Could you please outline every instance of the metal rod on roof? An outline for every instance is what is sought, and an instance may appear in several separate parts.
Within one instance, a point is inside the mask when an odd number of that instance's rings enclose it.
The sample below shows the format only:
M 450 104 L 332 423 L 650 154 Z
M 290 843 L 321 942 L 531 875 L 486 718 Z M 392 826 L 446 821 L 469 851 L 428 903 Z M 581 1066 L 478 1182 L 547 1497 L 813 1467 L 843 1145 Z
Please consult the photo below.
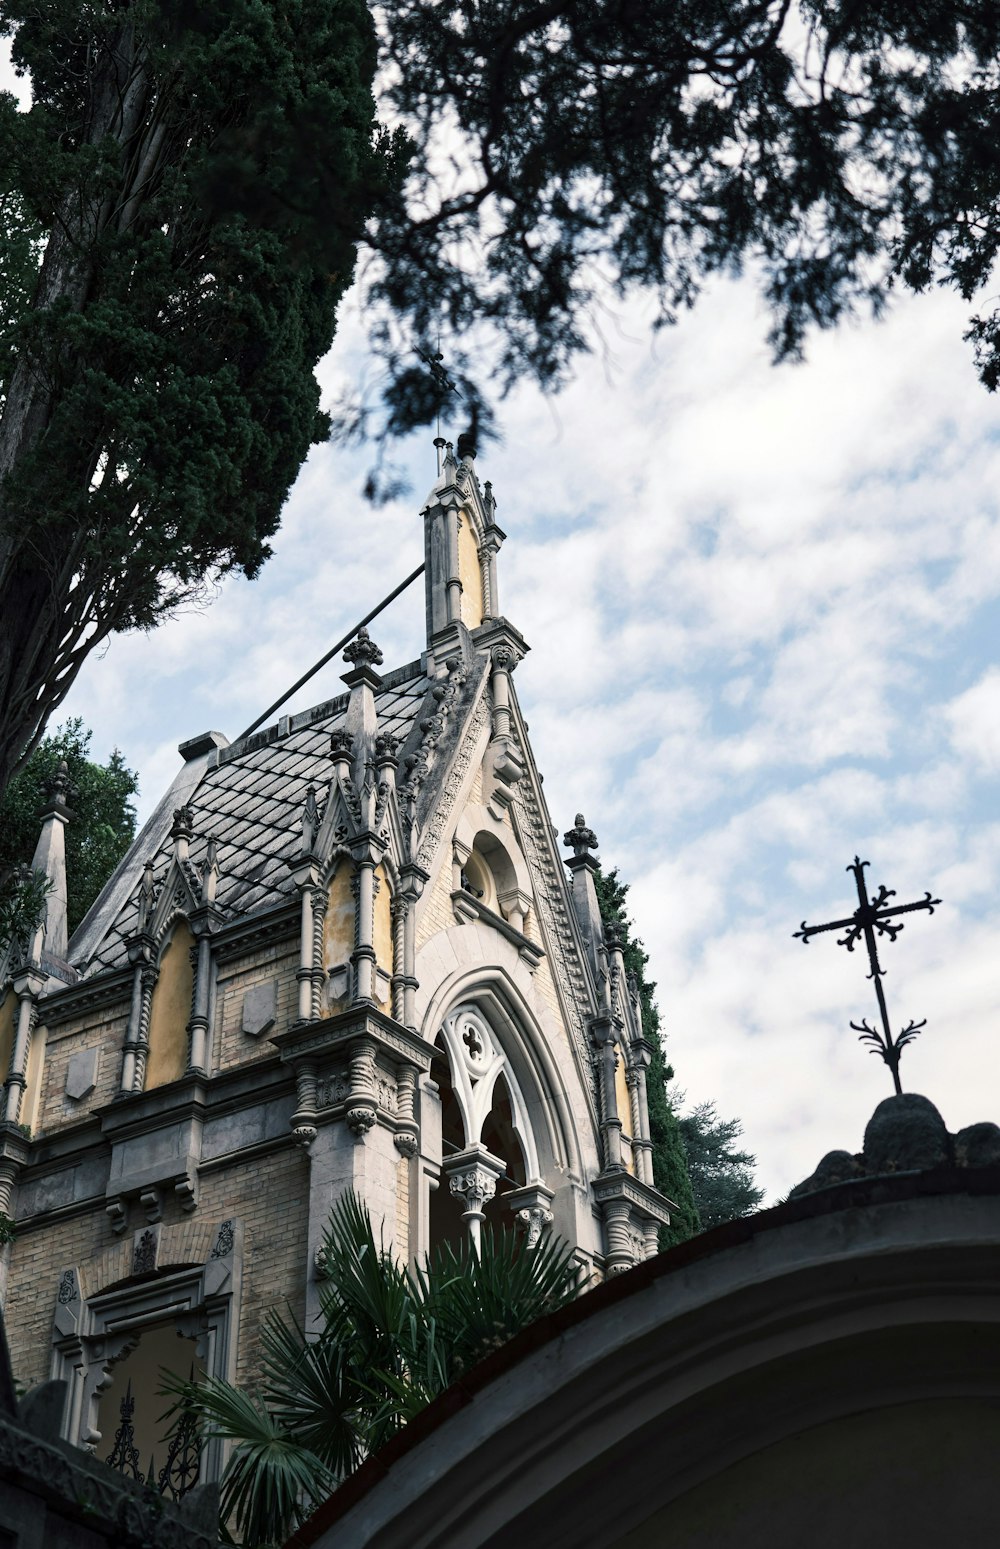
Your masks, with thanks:
M 256 730 L 300 688 L 348 644 L 359 631 L 378 615 L 424 572 L 426 564 L 422 563 L 382 601 L 368 613 L 280 697 L 240 734 L 236 741 L 242 741 Z

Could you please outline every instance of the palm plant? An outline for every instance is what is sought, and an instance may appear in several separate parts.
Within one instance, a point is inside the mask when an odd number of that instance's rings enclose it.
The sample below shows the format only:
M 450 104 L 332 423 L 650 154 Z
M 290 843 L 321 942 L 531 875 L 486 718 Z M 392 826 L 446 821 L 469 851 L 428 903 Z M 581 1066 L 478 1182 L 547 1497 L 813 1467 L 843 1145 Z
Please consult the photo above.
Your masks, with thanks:
M 368 1211 L 352 1192 L 334 1207 L 319 1256 L 321 1325 L 317 1336 L 309 1339 L 294 1319 L 271 1312 L 261 1324 L 261 1381 L 253 1395 L 217 1378 L 191 1383 L 165 1373 L 161 1390 L 177 1400 L 170 1413 L 179 1417 L 186 1405 L 196 1410 L 204 1438 L 220 1438 L 235 1443 L 222 1482 L 221 1514 L 247 1549 L 278 1544 L 361 1462 L 472 1365 L 538 1317 L 574 1299 L 580 1285 L 570 1247 L 545 1240 L 529 1251 L 510 1231 L 484 1232 L 478 1255 L 469 1242 L 441 1245 L 413 1273 L 402 1267 L 375 1237 Z

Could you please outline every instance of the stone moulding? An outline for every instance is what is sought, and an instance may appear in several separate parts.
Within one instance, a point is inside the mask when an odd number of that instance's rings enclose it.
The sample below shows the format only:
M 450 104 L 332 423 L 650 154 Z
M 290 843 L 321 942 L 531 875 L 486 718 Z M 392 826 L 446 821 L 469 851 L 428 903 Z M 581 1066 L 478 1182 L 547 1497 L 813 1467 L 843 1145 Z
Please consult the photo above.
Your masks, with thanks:
M 451 892 L 451 900 L 456 919 L 460 924 L 469 919 L 478 918 L 486 925 L 493 928 L 503 937 L 514 945 L 522 959 L 533 972 L 545 955 L 545 948 L 519 931 L 500 915 L 484 905 L 473 895 L 463 890 Z

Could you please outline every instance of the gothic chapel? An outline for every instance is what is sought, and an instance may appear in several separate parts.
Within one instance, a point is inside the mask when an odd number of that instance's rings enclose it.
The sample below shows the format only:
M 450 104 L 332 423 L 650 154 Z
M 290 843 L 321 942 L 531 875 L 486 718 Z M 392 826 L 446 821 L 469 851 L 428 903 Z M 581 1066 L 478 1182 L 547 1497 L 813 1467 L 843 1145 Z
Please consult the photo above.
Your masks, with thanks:
M 127 1403 L 141 1459 L 158 1449 L 156 1374 L 161 1365 L 253 1383 L 261 1313 L 288 1305 L 308 1329 L 318 1307 L 314 1264 L 333 1202 L 354 1188 L 397 1256 L 411 1262 L 438 1240 L 507 1220 L 523 1231 L 530 1248 L 548 1231 L 573 1244 L 584 1274 L 597 1280 L 654 1253 L 671 1205 L 653 1186 L 645 1081 L 649 1052 L 616 937 L 603 933 L 594 885 L 596 836 L 577 817 L 564 867 L 511 679 L 528 646 L 498 609 L 497 556 L 503 539 L 490 486 L 477 480 L 474 449 L 461 437 L 456 458 L 450 445 L 424 511 L 427 645 L 420 659 L 387 672 L 365 629 L 346 648 L 345 693 L 234 743 L 214 731 L 182 743 L 179 775 L 73 938 L 67 942 L 64 825 L 73 818 L 58 779 L 44 815 L 35 861 L 53 881 L 46 918 L 30 944 L 10 949 L 0 988 L 0 1068 L 7 1069 L 0 1139 L 0 1208 L 16 1221 L 16 1237 L 3 1248 L 4 1311 L 15 1371 L 26 1386 L 57 1376 L 68 1383 L 63 1436 L 108 1459 Z M 211 1478 L 221 1463 L 211 1446 L 201 1466 Z

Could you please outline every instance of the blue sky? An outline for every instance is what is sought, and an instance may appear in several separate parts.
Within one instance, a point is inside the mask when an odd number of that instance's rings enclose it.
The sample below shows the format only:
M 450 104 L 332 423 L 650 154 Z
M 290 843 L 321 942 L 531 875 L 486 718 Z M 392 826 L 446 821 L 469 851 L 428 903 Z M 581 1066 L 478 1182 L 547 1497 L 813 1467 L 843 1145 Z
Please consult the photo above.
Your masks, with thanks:
M 898 298 L 887 318 L 811 339 L 807 365 L 772 367 L 753 279 L 717 283 L 676 327 L 651 341 L 649 307 L 636 299 L 603 326 L 609 346 L 580 361 L 574 384 L 551 403 L 526 387 L 503 405 L 504 442 L 481 451 L 479 473 L 492 479 L 507 540 L 499 561 L 502 608 L 533 646 L 516 679 L 554 822 L 563 830 L 581 809 L 600 837 L 603 862 L 620 867 L 658 986 L 669 1055 L 690 1103 L 713 1098 L 724 1116 L 739 1115 L 770 1200 L 788 1191 L 830 1148 L 858 1149 L 870 1111 L 892 1089 L 886 1068 L 860 1048 L 848 1024 L 875 1011 L 863 964 L 823 937 L 806 947 L 791 938 L 798 924 L 850 912 L 854 853 L 905 900 L 932 889 L 944 902 L 932 918 L 917 914 L 883 956 L 893 1023 L 927 1017 L 927 1030 L 903 1058 L 903 1085 L 936 1101 L 950 1128 L 997 1115 L 1000 882 L 1000 679 L 996 620 L 1000 583 L 1000 405 L 978 385 L 962 335 L 967 309 L 950 294 Z M 176 772 L 178 741 L 212 727 L 234 736 L 423 558 L 419 506 L 435 470 L 429 434 L 401 448 L 414 493 L 375 513 L 359 495 L 366 459 L 315 448 L 289 499 L 273 559 L 257 582 L 228 581 L 210 606 L 180 616 L 151 635 L 122 637 L 91 657 L 57 719 L 79 714 L 93 729 L 95 753 L 118 746 L 140 773 L 144 814 Z M 373 628 L 389 666 L 413 658 L 422 646 L 422 596 L 414 587 Z M 351 380 L 363 356 L 356 298 L 348 301 L 334 350 L 318 371 L 327 403 Z M 299 708 L 340 689 L 336 662 L 292 702 Z

